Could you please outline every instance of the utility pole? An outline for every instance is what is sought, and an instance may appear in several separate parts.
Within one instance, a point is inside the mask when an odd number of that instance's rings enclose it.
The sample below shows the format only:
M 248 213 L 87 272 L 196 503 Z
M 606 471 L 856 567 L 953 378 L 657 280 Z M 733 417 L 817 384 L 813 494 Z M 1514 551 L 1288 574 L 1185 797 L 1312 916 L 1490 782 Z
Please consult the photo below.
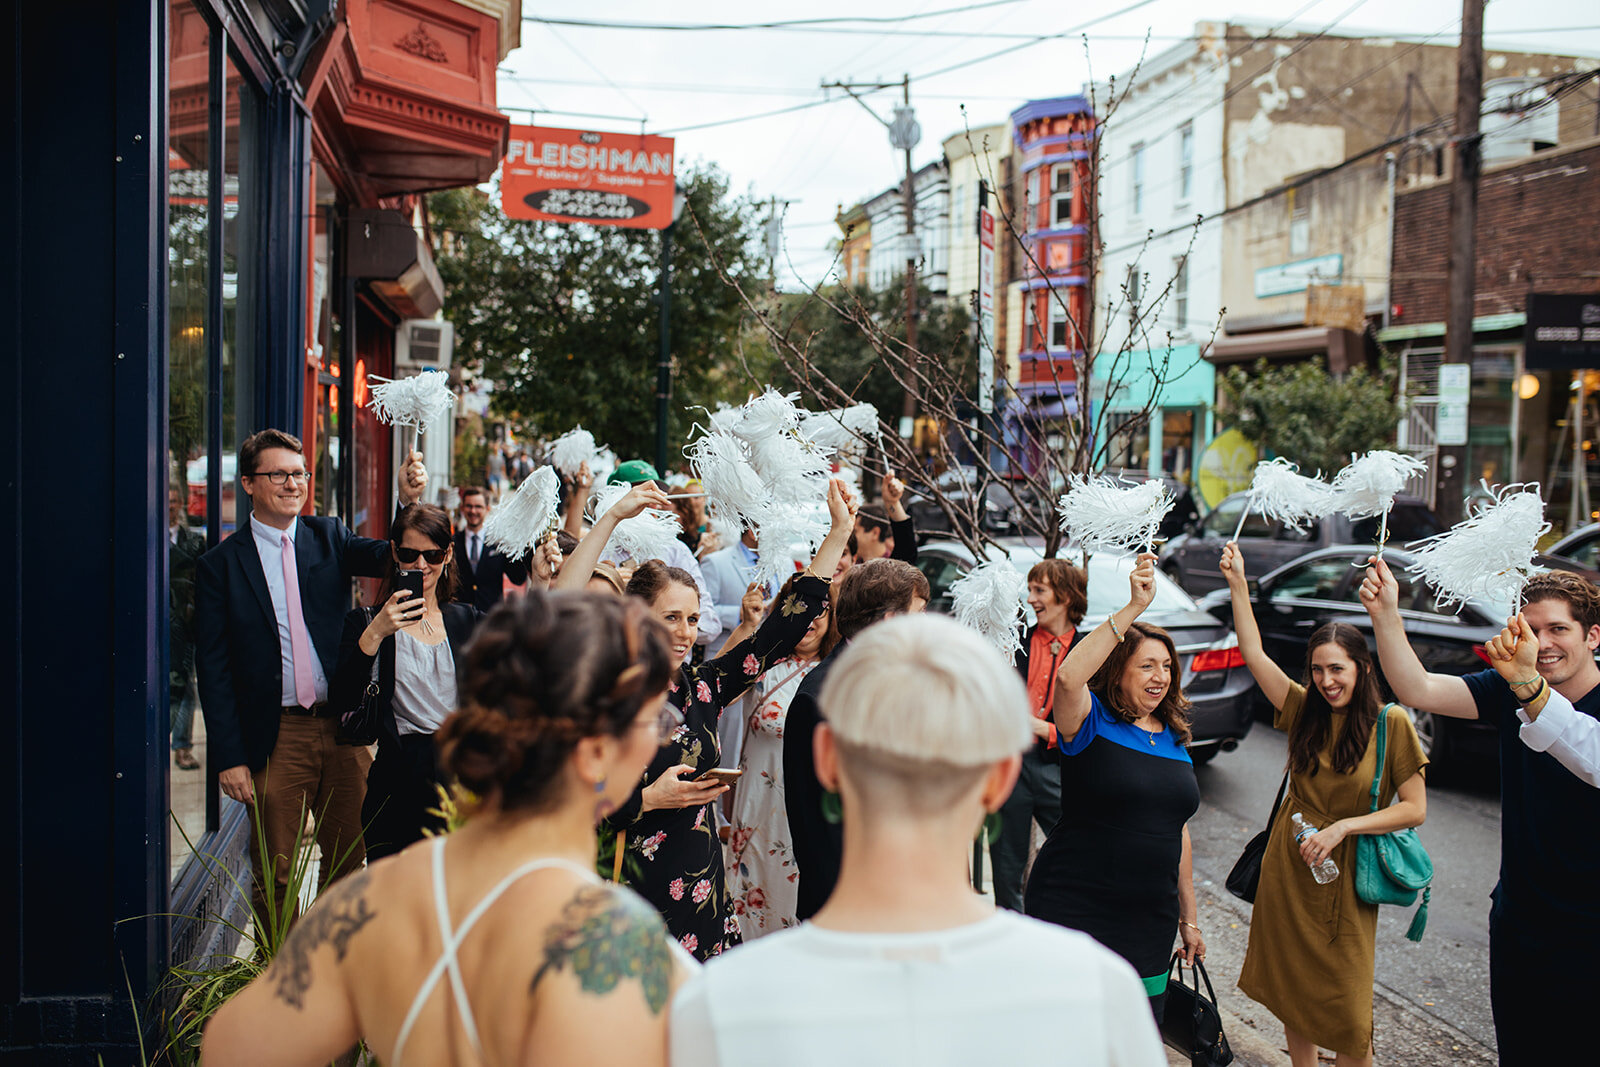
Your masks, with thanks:
M 1448 226 L 1449 233 L 1445 364 L 1472 365 L 1476 251 L 1475 238 L 1479 181 L 1482 167 L 1480 125 L 1483 73 L 1483 22 L 1484 0 L 1463 0 L 1458 66 L 1454 167 L 1450 191 Z M 1466 441 L 1442 441 L 1438 450 L 1440 466 L 1435 508 L 1446 523 L 1458 522 L 1463 516 L 1465 488 L 1469 482 Z M 1462 372 L 1440 372 L 1455 377 Z
M 916 270 L 918 253 L 916 238 L 916 197 L 911 151 L 920 140 L 921 131 L 910 102 L 908 73 L 899 83 L 885 82 L 862 83 L 822 82 L 822 89 L 836 88 L 844 91 L 859 103 L 888 131 L 892 148 L 904 153 L 904 176 L 902 193 L 905 222 L 906 265 L 905 280 L 905 322 L 908 374 L 899 430 L 903 438 L 910 439 L 913 433 L 918 403 L 916 384 L 917 306 Z M 902 106 L 896 107 L 893 121 L 880 118 L 858 93 L 892 88 L 898 85 L 902 90 Z

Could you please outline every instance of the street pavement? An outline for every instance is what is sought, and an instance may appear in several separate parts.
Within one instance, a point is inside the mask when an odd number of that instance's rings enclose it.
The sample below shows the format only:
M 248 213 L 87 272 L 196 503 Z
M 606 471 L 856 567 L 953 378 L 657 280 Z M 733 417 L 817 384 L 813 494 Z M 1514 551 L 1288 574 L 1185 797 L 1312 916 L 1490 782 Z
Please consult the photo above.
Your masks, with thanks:
M 1436 867 L 1427 934 L 1419 944 L 1403 937 L 1414 909 L 1381 908 L 1378 929 L 1375 1000 L 1375 1056 L 1380 1063 L 1409 1065 L 1495 1064 L 1493 1023 L 1488 997 L 1488 906 L 1499 862 L 1499 804 L 1493 764 L 1460 766 L 1429 786 L 1427 822 L 1420 831 Z M 1248 839 L 1262 828 L 1286 759 L 1285 736 L 1259 721 L 1239 748 L 1196 770 L 1203 803 L 1191 824 L 1199 918 L 1208 943 L 1208 967 L 1225 1015 L 1224 1025 L 1241 1067 L 1286 1066 L 1281 1023 L 1234 987 L 1247 943 L 1251 907 L 1225 891 L 1224 880 Z

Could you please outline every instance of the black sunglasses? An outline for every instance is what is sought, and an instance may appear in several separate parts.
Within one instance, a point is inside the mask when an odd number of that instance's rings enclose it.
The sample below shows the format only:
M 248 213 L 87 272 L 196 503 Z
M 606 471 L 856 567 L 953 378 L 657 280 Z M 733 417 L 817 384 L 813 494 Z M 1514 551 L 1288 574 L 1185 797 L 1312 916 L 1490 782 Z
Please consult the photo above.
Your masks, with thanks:
M 407 547 L 393 546 L 392 550 L 399 563 L 410 564 L 416 562 L 419 556 L 426 560 L 430 565 L 439 565 L 445 561 L 449 549 L 439 549 L 421 550 Z

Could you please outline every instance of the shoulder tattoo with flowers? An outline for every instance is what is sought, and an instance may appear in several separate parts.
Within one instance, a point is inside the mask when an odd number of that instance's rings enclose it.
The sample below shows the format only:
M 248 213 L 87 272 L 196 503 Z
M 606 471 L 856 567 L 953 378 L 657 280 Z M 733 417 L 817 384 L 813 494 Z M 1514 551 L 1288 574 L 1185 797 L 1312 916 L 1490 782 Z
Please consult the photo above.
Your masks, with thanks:
M 297 1010 L 303 1010 L 313 975 L 311 961 L 312 954 L 324 944 L 332 943 L 339 961 L 345 959 L 352 937 L 376 917 L 367 899 L 370 876 L 368 870 L 361 870 L 338 882 L 321 896 L 316 905 L 299 921 L 273 961 L 270 972 L 277 997 Z
M 589 885 L 577 891 L 546 933 L 543 962 L 533 977 L 529 992 L 535 992 L 547 974 L 569 970 L 585 994 L 602 995 L 612 993 L 624 980 L 638 980 L 651 1014 L 660 1015 L 669 999 L 672 962 L 662 919 L 642 901 L 623 891 Z

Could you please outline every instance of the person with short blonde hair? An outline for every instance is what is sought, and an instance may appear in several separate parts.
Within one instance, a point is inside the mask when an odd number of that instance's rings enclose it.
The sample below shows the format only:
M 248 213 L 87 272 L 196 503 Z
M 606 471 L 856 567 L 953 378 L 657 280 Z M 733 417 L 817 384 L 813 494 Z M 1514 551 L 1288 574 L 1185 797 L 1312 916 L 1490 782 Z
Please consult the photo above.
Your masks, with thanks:
M 841 799 L 845 849 L 837 886 L 812 923 L 770 935 L 711 962 L 686 983 L 673 1004 L 670 1025 L 671 1063 L 696 1067 L 749 1063 L 842 1067 L 930 1059 L 939 1062 L 1022 1062 L 1059 1058 L 1061 1034 L 1070 1033 L 1075 1064 L 1153 1067 L 1166 1063 L 1140 981 L 1129 965 L 1085 935 L 994 908 L 967 883 L 967 856 L 978 827 L 1008 796 L 1033 732 L 1023 682 L 994 648 L 969 630 L 943 617 L 912 614 L 875 624 L 846 648 L 822 689 L 825 721 L 818 726 L 815 744 L 818 775 Z

